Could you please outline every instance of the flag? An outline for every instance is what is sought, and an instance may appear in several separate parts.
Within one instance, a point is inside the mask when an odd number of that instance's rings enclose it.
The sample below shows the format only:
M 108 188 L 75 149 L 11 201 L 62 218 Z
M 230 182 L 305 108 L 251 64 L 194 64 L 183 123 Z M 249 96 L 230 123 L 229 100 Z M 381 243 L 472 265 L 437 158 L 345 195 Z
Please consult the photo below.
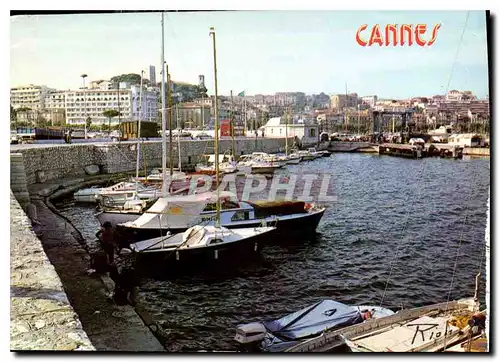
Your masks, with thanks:
M 244 97 L 245 96 L 245 92 L 243 91 L 239 93 L 238 92 L 238 97 Z

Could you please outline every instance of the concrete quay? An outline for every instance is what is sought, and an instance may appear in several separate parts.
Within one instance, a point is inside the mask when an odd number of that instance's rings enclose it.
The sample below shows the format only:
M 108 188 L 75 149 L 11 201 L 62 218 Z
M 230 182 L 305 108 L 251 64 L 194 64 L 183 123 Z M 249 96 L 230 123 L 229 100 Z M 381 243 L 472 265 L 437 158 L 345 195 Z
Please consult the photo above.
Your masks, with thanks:
M 48 259 L 40 241 L 33 232 L 31 223 L 11 191 L 10 198 L 11 220 L 10 257 L 10 286 L 11 294 L 10 309 L 11 313 L 10 338 L 10 350 L 15 351 L 42 350 L 95 350 L 95 348 L 84 330 L 77 314 L 71 305 L 54 267 Z
M 97 177 L 67 178 L 29 186 L 31 203 L 26 206 L 31 218 L 39 221 L 41 225 L 37 229 L 38 238 L 31 232 L 30 238 L 12 222 L 11 237 L 11 349 L 20 351 L 33 350 L 74 350 L 87 349 L 99 351 L 140 351 L 165 352 L 164 348 L 152 332 L 156 327 L 150 318 L 137 306 L 117 306 L 107 297 L 113 289 L 113 282 L 106 276 L 88 275 L 87 271 L 90 267 L 90 258 L 77 230 L 63 218 L 54 213 L 49 199 L 62 196 L 86 185 L 104 182 L 118 175 L 101 175 Z M 32 224 L 15 198 L 11 195 L 11 213 L 13 218 L 18 215 L 23 218 L 24 228 L 29 230 Z M 36 320 L 24 321 L 22 316 L 31 315 L 32 308 L 27 298 L 39 298 L 43 301 L 37 311 Z M 61 301 L 55 309 L 49 297 L 57 297 L 64 302 L 61 308 Z M 35 263 L 37 257 L 43 260 L 41 272 Z M 50 326 L 57 331 L 43 332 L 43 326 Z M 49 269 L 52 273 L 50 280 L 45 269 Z M 47 295 L 48 303 L 39 296 Z M 67 310 L 72 312 L 69 318 Z M 38 326 L 41 331 L 36 333 Z

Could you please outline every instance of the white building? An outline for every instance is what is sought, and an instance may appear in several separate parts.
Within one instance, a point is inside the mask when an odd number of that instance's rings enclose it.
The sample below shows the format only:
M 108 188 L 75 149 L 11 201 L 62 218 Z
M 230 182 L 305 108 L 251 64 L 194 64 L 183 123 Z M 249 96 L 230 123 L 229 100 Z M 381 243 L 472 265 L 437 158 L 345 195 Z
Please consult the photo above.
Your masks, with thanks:
M 453 134 L 448 137 L 448 144 L 451 145 L 461 147 L 480 147 L 485 144 L 485 140 L 481 135 L 477 134 L 469 133 L 471 134 Z
M 477 99 L 477 97 L 473 95 L 471 91 L 466 91 L 450 90 L 446 95 L 445 97 L 446 101 L 451 102 L 455 102 L 468 101 Z
M 115 110 L 121 113 L 120 120 L 130 120 L 132 116 L 132 112 L 131 91 L 126 89 L 117 90 L 85 89 L 87 90 L 68 91 L 66 94 L 66 124 L 84 124 L 86 119 L 90 117 L 93 124 L 107 124 L 108 120 L 102 113 L 107 110 Z M 110 122 L 113 124 L 118 124 L 118 117 Z
M 130 89 L 132 96 L 132 120 L 138 120 L 140 119 L 146 121 L 157 121 L 158 109 L 157 96 L 156 92 L 146 87 L 143 87 L 142 97 L 140 91 L 140 86 L 132 86 Z M 139 111 L 139 104 L 142 103 L 141 113 Z
M 139 120 L 139 110 L 140 86 L 130 86 L 130 88 L 121 88 L 130 85 L 126 83 L 120 83 L 120 89 L 91 89 L 72 91 L 66 91 L 66 124 L 84 124 L 86 118 L 90 117 L 92 124 L 108 124 L 109 120 L 102 113 L 107 110 L 114 110 L 119 111 L 121 115 L 111 120 L 111 124 L 115 125 L 120 121 Z M 155 92 L 143 86 L 142 103 L 142 120 L 153 121 L 157 119 L 157 97 Z
M 375 95 L 371 96 L 365 96 L 361 97 L 361 102 L 371 107 L 375 107 L 377 104 L 378 97 Z
M 287 125 L 284 117 L 275 117 L 270 119 L 263 127 L 265 136 L 268 137 L 297 137 L 302 144 L 302 146 L 315 145 L 319 142 L 319 126 L 315 120 L 305 119 L 291 119 Z
M 47 94 L 45 98 L 45 106 L 44 115 L 47 120 L 53 125 L 65 123 L 65 109 L 66 91 L 54 91 Z
M 49 92 L 54 90 L 43 85 L 40 86 L 36 85 L 25 85 L 27 86 L 22 86 L 11 88 L 10 93 L 10 103 L 14 109 L 25 108 L 29 108 L 34 111 L 42 111 L 45 107 L 45 100 L 46 96 Z

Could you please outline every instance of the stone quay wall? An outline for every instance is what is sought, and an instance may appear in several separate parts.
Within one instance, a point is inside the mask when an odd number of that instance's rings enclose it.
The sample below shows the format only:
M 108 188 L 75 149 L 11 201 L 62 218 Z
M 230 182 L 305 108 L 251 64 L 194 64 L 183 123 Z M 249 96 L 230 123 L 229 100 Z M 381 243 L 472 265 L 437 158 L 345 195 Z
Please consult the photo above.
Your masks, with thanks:
M 490 156 L 490 148 L 472 148 L 465 147 L 463 150 L 463 154 L 466 155 L 485 156 Z
M 20 176 L 24 168 L 25 181 L 28 186 L 37 183 L 41 183 L 66 177 L 83 176 L 85 172 L 84 168 L 91 165 L 98 165 L 101 173 L 114 173 L 134 171 L 136 167 L 137 151 L 137 142 L 123 142 L 97 143 L 88 144 L 22 145 L 15 147 L 11 146 L 11 165 L 16 162 L 18 171 L 15 176 Z M 255 152 L 262 152 L 273 153 L 283 151 L 285 147 L 285 138 L 239 138 L 235 141 L 235 154 L 240 155 Z M 193 166 L 202 159 L 201 154 L 214 154 L 213 140 L 180 140 L 180 151 L 182 166 Z M 162 159 L 162 141 L 144 141 L 141 145 L 141 155 L 140 168 L 149 170 L 156 167 L 161 167 Z M 232 139 L 221 139 L 220 144 L 220 153 L 231 150 L 232 144 Z M 174 138 L 173 146 L 173 166 L 177 168 L 179 151 L 177 142 Z M 293 144 L 293 138 L 289 138 L 289 145 Z M 169 145 L 167 141 L 167 158 L 168 156 Z M 11 174 L 11 185 L 13 179 Z
M 95 350 L 83 328 L 78 316 L 70 304 L 58 275 L 46 255 L 40 241 L 32 231 L 31 222 L 11 191 L 10 196 L 11 226 L 10 253 L 10 321 L 10 349 L 14 351 L 38 350 Z

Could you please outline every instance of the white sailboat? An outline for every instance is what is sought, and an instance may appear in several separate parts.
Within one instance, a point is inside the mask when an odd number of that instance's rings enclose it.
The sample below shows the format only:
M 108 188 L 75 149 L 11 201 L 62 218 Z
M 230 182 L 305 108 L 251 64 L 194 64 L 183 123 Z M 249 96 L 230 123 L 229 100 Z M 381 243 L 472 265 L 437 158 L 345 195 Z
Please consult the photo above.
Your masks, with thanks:
M 157 258 L 165 268 L 173 267 L 203 265 L 210 260 L 217 260 L 223 257 L 231 258 L 235 253 L 245 255 L 249 252 L 258 252 L 260 242 L 277 229 L 273 227 L 262 227 L 244 228 L 233 230 L 220 226 L 220 204 L 219 189 L 217 186 L 217 192 L 215 225 L 196 225 L 187 229 L 184 233 L 146 240 L 131 245 L 131 250 L 136 253 L 139 261 L 145 258 L 150 263 L 152 258 Z M 214 58 L 215 102 L 215 155 L 219 155 L 218 134 L 219 123 L 218 116 L 217 93 L 217 76 L 215 38 L 215 29 L 210 27 L 210 34 L 213 38 Z M 219 186 L 219 157 L 215 157 L 216 185 Z M 193 212 L 192 215 L 199 215 L 201 211 Z M 202 203 L 199 207 L 205 207 Z

